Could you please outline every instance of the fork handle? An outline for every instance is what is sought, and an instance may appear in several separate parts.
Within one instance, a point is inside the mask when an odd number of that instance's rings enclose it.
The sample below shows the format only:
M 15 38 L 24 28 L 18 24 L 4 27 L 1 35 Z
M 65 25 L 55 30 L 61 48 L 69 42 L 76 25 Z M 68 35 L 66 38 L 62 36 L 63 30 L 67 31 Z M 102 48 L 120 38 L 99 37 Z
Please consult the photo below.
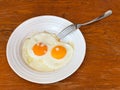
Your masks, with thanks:
M 98 17 L 88 22 L 81 24 L 77 24 L 77 29 L 81 27 L 82 26 L 84 26 L 95 22 L 107 17 L 111 15 L 112 14 L 112 10 L 109 10 L 105 12 L 105 13 Z

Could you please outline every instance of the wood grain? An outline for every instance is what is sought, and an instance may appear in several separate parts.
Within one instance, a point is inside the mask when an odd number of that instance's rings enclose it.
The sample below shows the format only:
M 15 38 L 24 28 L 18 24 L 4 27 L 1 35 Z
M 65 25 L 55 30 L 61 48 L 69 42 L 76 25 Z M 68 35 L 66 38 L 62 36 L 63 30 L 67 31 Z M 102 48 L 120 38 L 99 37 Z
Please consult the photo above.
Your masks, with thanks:
M 50 90 L 48 89 L 55 90 L 108 90 L 120 90 L 120 27 L 119 29 L 120 23 L 120 0 L 67 0 L 0 0 L 0 90 L 18 90 L 16 89 L 25 90 Z M 62 81 L 52 84 L 46 85 L 42 85 L 29 82 L 17 76 L 8 65 L 6 57 L 6 46 L 8 39 L 10 35 L 17 26 L 27 19 L 37 16 L 44 15 L 54 15 L 58 16 L 63 17 L 75 23 L 81 23 L 92 19 L 101 14 L 108 9 L 109 9 L 113 10 L 113 14 L 110 17 L 93 24 L 81 28 L 81 30 L 85 38 L 87 45 L 87 47 L 86 56 L 82 65 L 81 66 L 73 75 L 66 79 Z

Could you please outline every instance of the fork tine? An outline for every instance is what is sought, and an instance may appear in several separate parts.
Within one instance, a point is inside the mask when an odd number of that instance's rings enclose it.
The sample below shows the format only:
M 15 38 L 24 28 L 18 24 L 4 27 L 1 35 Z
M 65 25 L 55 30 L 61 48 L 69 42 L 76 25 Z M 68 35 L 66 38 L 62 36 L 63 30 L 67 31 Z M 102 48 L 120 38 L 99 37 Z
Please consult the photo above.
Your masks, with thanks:
M 71 25 L 70 25 L 64 29 L 59 33 L 57 34 L 59 35 L 57 35 L 59 39 L 61 39 L 68 35 L 70 33 L 76 30 L 76 26 L 73 24 Z

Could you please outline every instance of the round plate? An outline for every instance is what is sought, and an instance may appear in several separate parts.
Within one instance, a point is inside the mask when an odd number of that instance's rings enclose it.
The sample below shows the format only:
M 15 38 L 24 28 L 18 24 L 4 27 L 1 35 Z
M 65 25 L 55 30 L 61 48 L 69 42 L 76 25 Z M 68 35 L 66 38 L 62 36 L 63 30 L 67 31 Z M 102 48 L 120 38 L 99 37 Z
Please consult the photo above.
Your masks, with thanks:
M 58 70 L 51 72 L 38 72 L 33 70 L 26 65 L 22 59 L 21 54 L 21 43 L 24 38 L 30 34 L 36 32 L 41 32 L 46 31 L 51 33 L 55 33 L 57 34 L 63 29 L 67 26 L 73 23 L 69 21 L 60 17 L 54 16 L 44 15 L 46 16 L 40 16 L 32 18 L 28 20 L 27 20 L 17 27 L 11 35 L 8 41 L 7 46 L 7 59 L 10 66 L 17 75 L 24 79 L 35 83 L 44 84 L 52 83 L 57 82 L 66 78 L 75 72 L 79 67 L 83 61 L 85 55 L 86 47 L 85 41 L 83 36 L 79 29 L 73 32 L 64 38 L 63 41 L 70 42 L 72 42 L 74 46 L 74 53 L 72 58 L 70 62 L 64 67 Z

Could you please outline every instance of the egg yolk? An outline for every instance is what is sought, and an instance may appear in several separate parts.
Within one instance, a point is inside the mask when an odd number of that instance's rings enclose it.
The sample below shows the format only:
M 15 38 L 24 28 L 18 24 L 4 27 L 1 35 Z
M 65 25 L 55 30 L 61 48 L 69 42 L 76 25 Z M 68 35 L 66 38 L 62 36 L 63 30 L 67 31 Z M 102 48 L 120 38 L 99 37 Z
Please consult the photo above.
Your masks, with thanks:
M 42 43 L 37 43 L 39 44 L 35 44 L 32 49 L 35 55 L 41 56 L 45 54 L 47 51 L 47 46 L 46 45 Z
M 63 58 L 66 54 L 66 49 L 62 46 L 57 46 L 53 48 L 51 53 L 53 57 L 59 60 L 59 59 Z

